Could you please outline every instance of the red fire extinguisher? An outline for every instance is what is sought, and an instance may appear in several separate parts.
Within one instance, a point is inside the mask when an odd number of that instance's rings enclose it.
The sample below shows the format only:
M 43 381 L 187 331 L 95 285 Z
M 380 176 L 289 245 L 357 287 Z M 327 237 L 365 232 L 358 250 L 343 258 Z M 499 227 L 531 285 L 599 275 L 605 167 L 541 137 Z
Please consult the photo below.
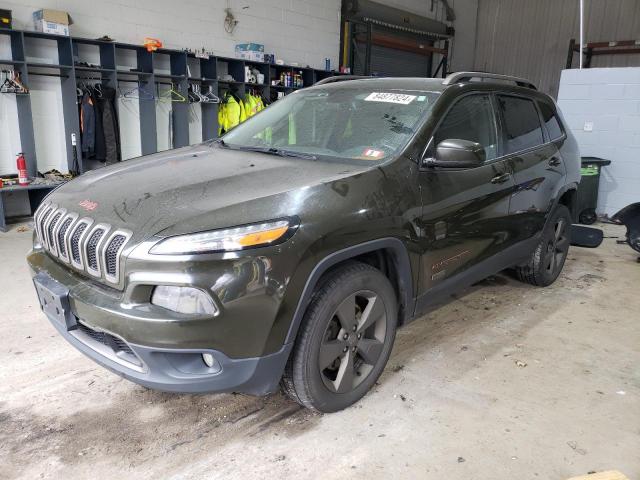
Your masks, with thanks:
M 27 172 L 26 161 L 22 152 L 18 154 L 17 158 L 18 180 L 18 185 L 25 186 L 29 184 L 28 176 Z

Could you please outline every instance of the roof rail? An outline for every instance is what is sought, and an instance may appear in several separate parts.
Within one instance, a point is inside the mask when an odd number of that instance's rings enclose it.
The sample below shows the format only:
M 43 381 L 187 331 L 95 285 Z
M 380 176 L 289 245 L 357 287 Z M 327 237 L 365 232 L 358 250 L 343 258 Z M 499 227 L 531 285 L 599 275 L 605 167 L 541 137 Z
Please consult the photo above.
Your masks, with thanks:
M 496 80 L 500 81 L 513 82 L 518 86 L 537 90 L 536 86 L 528 80 L 519 77 L 481 72 L 456 72 L 448 75 L 442 82 L 445 85 L 449 85 L 462 82 L 469 81 L 476 78 L 482 81 L 489 80 Z
M 336 76 L 328 77 L 321 80 L 315 83 L 314 85 L 322 85 L 324 84 L 352 80 L 369 78 L 373 78 L 369 76 L 351 75 L 338 75 Z

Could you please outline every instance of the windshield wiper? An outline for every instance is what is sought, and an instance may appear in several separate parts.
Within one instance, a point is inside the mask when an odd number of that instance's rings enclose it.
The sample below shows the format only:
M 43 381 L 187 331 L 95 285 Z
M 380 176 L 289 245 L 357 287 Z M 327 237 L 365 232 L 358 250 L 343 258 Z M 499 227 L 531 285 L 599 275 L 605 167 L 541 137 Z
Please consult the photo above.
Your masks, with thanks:
M 287 150 L 284 150 L 272 147 L 262 147 L 242 146 L 238 146 L 234 148 L 244 151 L 250 151 L 274 155 L 285 157 L 290 157 L 306 159 L 311 160 L 315 160 L 318 158 L 316 156 L 309 154 Z

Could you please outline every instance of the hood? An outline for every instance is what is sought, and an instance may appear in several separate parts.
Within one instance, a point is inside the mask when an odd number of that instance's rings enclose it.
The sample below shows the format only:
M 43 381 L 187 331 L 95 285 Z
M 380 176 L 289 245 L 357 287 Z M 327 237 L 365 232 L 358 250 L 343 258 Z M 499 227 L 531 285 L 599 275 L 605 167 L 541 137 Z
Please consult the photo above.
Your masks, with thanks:
M 334 162 L 308 160 L 226 149 L 213 145 L 198 145 L 143 157 L 86 173 L 55 190 L 47 200 L 67 209 L 111 225 L 132 231 L 136 241 L 155 235 L 177 224 L 189 225 L 193 231 L 230 226 L 272 218 L 272 212 L 247 212 L 246 218 L 237 218 L 238 208 L 230 209 L 226 207 L 248 205 L 255 211 L 256 205 L 273 203 L 260 200 L 356 174 L 371 168 Z M 210 213 L 227 209 L 236 212 L 235 218 L 218 218 Z

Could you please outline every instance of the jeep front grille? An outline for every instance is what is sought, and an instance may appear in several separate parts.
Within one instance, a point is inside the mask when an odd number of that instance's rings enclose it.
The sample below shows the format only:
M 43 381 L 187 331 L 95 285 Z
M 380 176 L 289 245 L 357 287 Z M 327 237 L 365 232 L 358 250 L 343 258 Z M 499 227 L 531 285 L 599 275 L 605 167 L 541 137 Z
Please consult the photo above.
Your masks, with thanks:
M 62 223 L 58 231 L 57 238 L 57 243 L 59 256 L 63 258 L 68 258 L 66 245 L 65 238 L 67 232 L 73 221 L 73 217 L 67 217 Z
M 43 248 L 60 261 L 69 264 L 76 269 L 105 280 L 109 283 L 117 285 L 120 283 L 120 269 L 122 253 L 131 236 L 131 232 L 118 229 L 112 229 L 110 225 L 102 223 L 95 223 L 93 219 L 88 217 L 81 217 L 76 213 L 72 212 L 68 213 L 65 209 L 49 203 L 38 208 L 34 215 L 34 227 L 39 241 Z
M 96 276 L 100 274 L 100 267 L 98 259 L 97 250 L 101 239 L 105 233 L 105 228 L 99 227 L 95 227 L 91 234 L 90 234 L 86 243 L 86 250 L 87 270 Z
M 88 226 L 88 223 L 82 223 L 77 226 L 71 237 L 70 247 L 71 249 L 71 257 L 74 262 L 81 264 L 82 262 L 81 256 L 80 239 L 82 235 Z
M 126 242 L 127 236 L 120 233 L 115 233 L 105 247 L 104 259 L 105 265 L 105 276 L 108 278 L 117 278 L 119 268 L 119 259 L 120 253 Z
M 63 213 L 62 211 L 57 211 L 52 217 L 50 222 L 48 222 L 47 233 L 48 244 L 49 248 L 53 250 L 54 252 L 57 251 L 56 244 L 56 240 L 54 236 L 54 231 L 56 225 Z
M 48 243 L 45 233 L 45 226 L 47 219 L 54 209 L 54 206 L 48 205 L 42 209 L 40 214 L 38 217 L 38 223 L 37 223 L 39 231 L 40 237 L 40 241 L 45 247 Z

